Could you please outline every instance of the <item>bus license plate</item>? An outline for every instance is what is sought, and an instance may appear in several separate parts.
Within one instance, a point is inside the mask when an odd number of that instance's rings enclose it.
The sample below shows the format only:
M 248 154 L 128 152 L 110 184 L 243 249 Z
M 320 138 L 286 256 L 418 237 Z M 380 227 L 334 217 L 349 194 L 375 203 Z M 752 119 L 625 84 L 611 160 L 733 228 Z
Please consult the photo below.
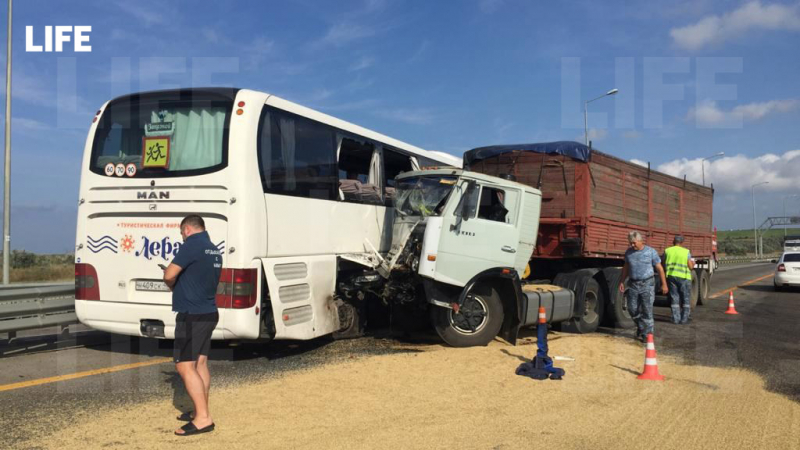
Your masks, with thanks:
M 166 284 L 162 281 L 140 281 L 135 281 L 135 289 L 138 291 L 146 291 L 165 292 L 169 292 L 169 289 Z

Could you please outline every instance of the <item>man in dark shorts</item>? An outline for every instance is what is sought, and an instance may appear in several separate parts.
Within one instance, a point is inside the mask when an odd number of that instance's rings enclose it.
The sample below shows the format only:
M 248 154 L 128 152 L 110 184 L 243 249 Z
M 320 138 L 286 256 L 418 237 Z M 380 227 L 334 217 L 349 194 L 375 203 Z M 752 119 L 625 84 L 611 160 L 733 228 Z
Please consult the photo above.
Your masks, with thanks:
M 174 433 L 183 436 L 213 431 L 214 425 L 208 409 L 208 399 L 210 384 L 210 375 L 207 364 L 211 337 L 219 319 L 215 297 L 222 266 L 221 253 L 211 241 L 206 231 L 203 219 L 197 215 L 190 215 L 183 219 L 180 226 L 181 234 L 184 241 L 174 259 L 164 272 L 164 281 L 172 291 L 172 310 L 177 312 L 174 347 L 174 361 L 194 406 L 194 413 L 185 413 L 177 418 L 189 422 Z

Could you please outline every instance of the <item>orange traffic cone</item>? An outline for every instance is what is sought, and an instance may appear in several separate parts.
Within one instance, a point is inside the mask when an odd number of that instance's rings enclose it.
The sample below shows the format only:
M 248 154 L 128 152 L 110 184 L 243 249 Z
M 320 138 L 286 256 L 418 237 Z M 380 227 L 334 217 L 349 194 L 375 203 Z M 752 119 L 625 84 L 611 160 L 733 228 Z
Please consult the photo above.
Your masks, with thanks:
M 648 334 L 647 339 L 645 359 L 645 365 L 643 373 L 636 378 L 642 380 L 650 380 L 663 381 L 665 376 L 660 375 L 658 371 L 656 353 L 653 336 L 652 334 Z
M 730 290 L 729 297 L 729 303 L 728 308 L 725 312 L 725 314 L 739 315 L 738 314 L 738 313 L 735 309 L 733 292 L 731 291 Z

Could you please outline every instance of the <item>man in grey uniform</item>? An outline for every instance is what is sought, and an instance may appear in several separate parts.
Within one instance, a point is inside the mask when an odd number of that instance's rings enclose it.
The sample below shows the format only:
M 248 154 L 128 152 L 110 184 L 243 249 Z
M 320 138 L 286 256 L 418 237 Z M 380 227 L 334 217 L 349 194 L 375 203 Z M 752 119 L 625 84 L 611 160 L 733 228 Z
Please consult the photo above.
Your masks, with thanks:
M 619 288 L 620 292 L 625 292 L 625 280 L 629 277 L 626 298 L 628 310 L 637 327 L 636 338 L 645 343 L 647 335 L 654 333 L 653 307 L 655 291 L 654 272 L 658 272 L 661 282 L 661 294 L 667 294 L 668 290 L 665 273 L 661 264 L 661 259 L 654 249 L 644 244 L 642 235 L 636 231 L 628 233 L 628 239 L 630 247 L 625 254 L 625 261 L 622 272 Z

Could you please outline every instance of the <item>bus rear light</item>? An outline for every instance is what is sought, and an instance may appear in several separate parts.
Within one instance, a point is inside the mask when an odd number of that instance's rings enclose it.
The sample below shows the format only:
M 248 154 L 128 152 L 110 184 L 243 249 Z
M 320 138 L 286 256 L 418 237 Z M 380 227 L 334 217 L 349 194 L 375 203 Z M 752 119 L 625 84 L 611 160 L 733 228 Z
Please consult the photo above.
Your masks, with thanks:
M 436 260 L 436 255 L 430 255 L 430 253 L 427 257 L 427 260 L 433 262 L 437 261 Z
M 75 263 L 75 300 L 100 300 L 98 279 L 96 271 L 92 265 L 83 263 Z
M 240 109 L 241 108 L 245 106 L 245 102 L 243 101 L 239 101 L 237 105 Z
M 92 123 L 93 123 L 97 122 L 98 118 L 96 115 L 93 119 Z
M 779 264 L 777 268 L 777 271 L 780 272 L 786 272 L 786 269 L 784 264 Z
M 219 283 L 217 288 L 216 303 L 218 308 L 246 309 L 252 307 L 256 304 L 257 290 L 257 283 L 258 273 L 257 269 L 222 269 Z
M 242 115 L 244 113 L 243 109 L 240 108 L 236 110 L 236 114 L 238 115 Z

